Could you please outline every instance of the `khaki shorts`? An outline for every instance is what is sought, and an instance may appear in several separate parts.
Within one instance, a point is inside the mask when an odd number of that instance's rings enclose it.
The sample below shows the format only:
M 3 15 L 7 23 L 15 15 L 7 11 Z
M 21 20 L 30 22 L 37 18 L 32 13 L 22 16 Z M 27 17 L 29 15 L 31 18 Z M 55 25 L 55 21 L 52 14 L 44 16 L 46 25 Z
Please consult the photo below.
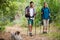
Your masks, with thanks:
M 49 25 L 49 19 L 45 20 L 47 19 L 43 19 L 43 23 L 44 27 L 48 27 Z

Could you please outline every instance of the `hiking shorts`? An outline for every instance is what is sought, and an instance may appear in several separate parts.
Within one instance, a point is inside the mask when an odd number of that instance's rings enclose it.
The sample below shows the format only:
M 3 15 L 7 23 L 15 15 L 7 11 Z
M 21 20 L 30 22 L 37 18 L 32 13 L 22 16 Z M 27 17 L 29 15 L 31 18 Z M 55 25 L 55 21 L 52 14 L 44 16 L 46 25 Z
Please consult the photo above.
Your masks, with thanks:
M 33 27 L 33 19 L 28 19 L 28 25 L 32 25 Z
M 47 19 L 43 19 L 43 23 L 44 27 L 48 27 L 49 25 L 49 19 L 45 20 Z

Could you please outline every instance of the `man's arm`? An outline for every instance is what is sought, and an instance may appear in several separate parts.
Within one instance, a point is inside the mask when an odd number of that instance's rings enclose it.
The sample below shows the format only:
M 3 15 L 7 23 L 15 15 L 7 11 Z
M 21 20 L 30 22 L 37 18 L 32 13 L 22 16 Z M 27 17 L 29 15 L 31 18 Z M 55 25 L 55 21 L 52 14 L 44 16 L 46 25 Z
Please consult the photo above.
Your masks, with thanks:
M 41 10 L 41 14 L 43 14 L 43 7 Z
M 50 13 L 50 9 L 48 7 L 49 16 L 51 16 Z
M 35 8 L 34 10 L 34 16 L 37 14 Z

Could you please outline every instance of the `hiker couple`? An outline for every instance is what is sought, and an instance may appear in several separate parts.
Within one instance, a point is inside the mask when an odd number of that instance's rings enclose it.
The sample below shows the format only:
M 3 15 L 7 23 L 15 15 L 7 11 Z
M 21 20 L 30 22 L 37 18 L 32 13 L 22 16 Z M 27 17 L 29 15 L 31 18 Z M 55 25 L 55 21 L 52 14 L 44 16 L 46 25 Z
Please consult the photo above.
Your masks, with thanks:
M 28 18 L 28 25 L 29 31 L 29 35 L 32 36 L 32 29 L 34 18 L 36 14 L 34 7 L 34 2 L 32 0 L 30 3 L 30 6 L 27 6 L 25 9 L 25 14 L 26 12 L 25 17 Z M 50 12 L 48 6 L 46 2 L 44 2 L 44 5 L 42 9 L 41 10 L 42 17 L 43 21 L 43 27 L 44 25 L 43 29 L 43 33 L 47 33 L 47 28 L 49 25 L 49 20 Z

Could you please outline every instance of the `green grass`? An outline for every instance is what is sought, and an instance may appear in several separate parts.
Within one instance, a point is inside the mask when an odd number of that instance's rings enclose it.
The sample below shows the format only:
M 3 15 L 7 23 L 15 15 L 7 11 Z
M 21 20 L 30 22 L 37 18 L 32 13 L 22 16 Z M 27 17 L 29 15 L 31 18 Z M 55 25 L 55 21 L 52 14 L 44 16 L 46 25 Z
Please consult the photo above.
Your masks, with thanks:
M 48 35 L 50 36 L 50 37 L 56 40 L 60 40 L 60 33 L 59 32 L 55 32 Z

